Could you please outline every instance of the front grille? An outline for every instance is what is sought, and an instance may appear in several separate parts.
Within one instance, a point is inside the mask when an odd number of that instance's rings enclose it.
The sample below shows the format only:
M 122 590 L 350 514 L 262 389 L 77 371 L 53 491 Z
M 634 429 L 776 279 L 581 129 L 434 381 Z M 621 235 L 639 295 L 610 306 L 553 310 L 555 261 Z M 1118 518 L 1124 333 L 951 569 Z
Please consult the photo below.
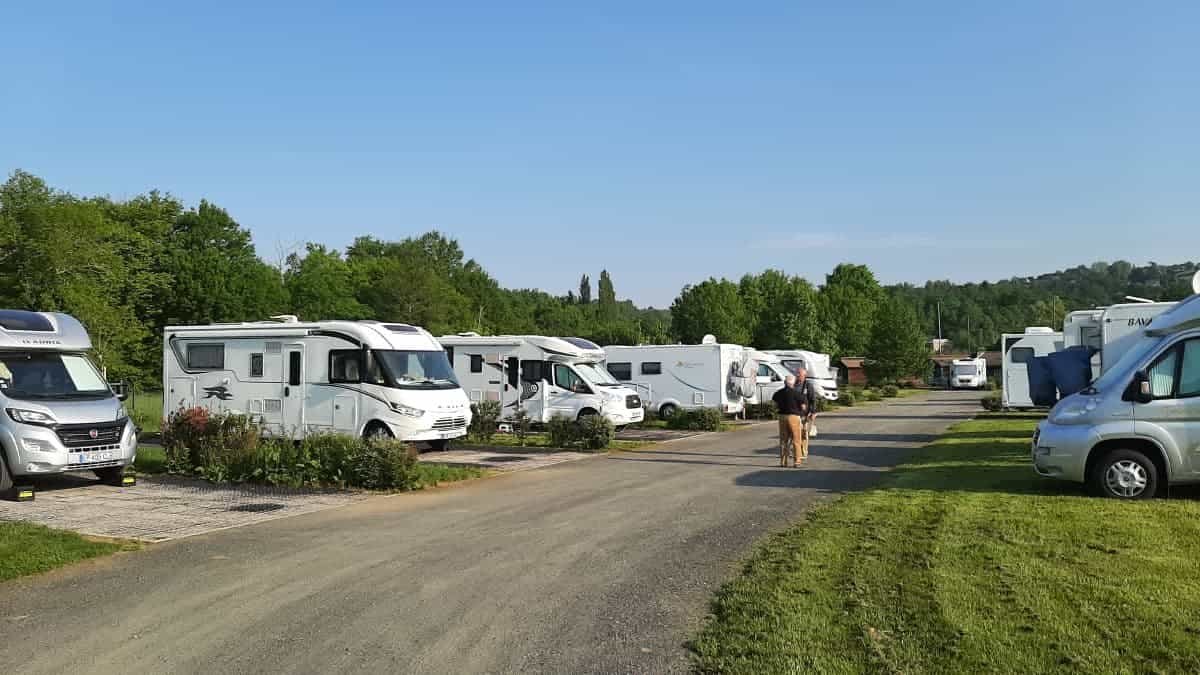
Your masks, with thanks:
M 115 422 L 106 422 L 94 424 L 78 424 L 60 425 L 54 428 L 64 446 L 71 448 L 119 443 L 127 420 L 123 419 Z
M 627 409 L 633 409 L 642 407 L 642 403 L 638 395 L 630 395 L 626 397 L 626 405 Z
M 433 429 L 442 431 L 446 430 L 450 430 L 458 428 L 465 428 L 467 424 L 465 417 L 446 417 L 436 420 L 432 426 Z

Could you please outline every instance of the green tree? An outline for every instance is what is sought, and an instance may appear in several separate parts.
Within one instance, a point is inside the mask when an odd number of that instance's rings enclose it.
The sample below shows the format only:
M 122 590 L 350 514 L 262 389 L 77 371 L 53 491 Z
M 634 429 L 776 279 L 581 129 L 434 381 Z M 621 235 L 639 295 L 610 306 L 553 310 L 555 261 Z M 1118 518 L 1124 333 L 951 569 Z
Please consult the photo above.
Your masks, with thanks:
M 802 277 L 785 275 L 782 271 L 770 269 L 756 276 L 746 275 L 739 284 L 739 291 L 751 319 L 752 344 L 759 349 L 775 349 L 797 347 L 820 351 L 819 347 L 828 345 L 827 332 L 819 320 L 817 294 L 816 290 Z
M 1068 310 L 1063 300 L 1055 295 L 1035 302 L 1032 309 L 1032 320 L 1031 325 L 1061 328 Z
M 371 309 L 357 299 L 364 281 L 352 266 L 336 251 L 332 251 L 319 244 L 309 243 L 303 256 L 294 253 L 288 256 L 284 278 L 284 284 L 291 301 L 291 311 L 305 320 L 344 319 L 360 319 L 371 317 Z
M 747 345 L 750 340 L 750 318 L 740 297 L 738 285 L 728 280 L 711 278 L 698 284 L 685 286 L 671 306 L 672 332 L 685 343 L 698 343 L 705 334 L 713 334 L 719 341 Z
M 884 292 L 867 266 L 844 263 L 838 265 L 826 278 L 826 282 L 819 294 L 819 314 L 821 323 L 828 328 L 832 341 L 836 346 L 838 356 L 856 356 L 864 354 L 872 334 L 877 309 L 884 298 Z
M 591 303 L 592 293 L 590 278 L 586 273 L 581 278 L 579 286 L 579 302 L 584 305 L 588 305 Z
M 617 303 L 615 291 L 612 280 L 609 274 L 606 270 L 602 270 L 600 276 L 598 287 L 598 307 L 600 316 L 607 321 L 612 321 L 615 317 L 617 313 Z
M 902 378 L 927 376 L 930 368 L 930 355 L 924 330 L 914 308 L 902 299 L 894 296 L 885 299 L 878 307 L 876 320 L 870 334 L 866 352 L 867 360 L 864 365 L 868 378 L 874 383 L 892 383 Z

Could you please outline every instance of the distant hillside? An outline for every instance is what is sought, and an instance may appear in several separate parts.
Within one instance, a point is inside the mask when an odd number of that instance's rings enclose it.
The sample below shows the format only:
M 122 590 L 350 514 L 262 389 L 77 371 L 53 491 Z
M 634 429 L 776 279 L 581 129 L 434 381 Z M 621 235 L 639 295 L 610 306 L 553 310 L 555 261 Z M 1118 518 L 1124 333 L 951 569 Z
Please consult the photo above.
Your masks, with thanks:
M 1017 277 L 1003 281 L 961 284 L 944 281 L 931 281 L 920 287 L 905 284 L 891 287 L 891 291 L 910 300 L 917 306 L 929 335 L 937 336 L 937 304 L 941 304 L 942 334 L 961 349 L 995 347 L 1002 332 L 1020 332 L 1025 326 L 1040 325 L 1060 327 L 1066 311 L 1121 302 L 1128 295 L 1163 301 L 1183 299 L 1192 293 L 1190 280 L 1200 263 L 1191 262 L 1169 265 L 1152 264 L 1139 266 L 1123 261 L 1101 262 L 1032 277 Z

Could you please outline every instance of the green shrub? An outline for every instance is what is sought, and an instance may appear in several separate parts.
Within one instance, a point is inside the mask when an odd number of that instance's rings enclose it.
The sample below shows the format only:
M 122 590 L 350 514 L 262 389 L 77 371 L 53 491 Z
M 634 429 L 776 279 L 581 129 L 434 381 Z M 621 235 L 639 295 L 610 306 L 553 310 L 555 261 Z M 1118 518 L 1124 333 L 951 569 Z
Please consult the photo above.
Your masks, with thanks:
M 838 401 L 840 405 L 852 407 L 856 404 L 857 398 L 854 392 L 850 390 L 841 393 Z
M 258 445 L 261 436 L 259 427 L 247 416 L 234 414 L 214 413 L 203 407 L 180 408 L 169 416 L 162 427 L 162 438 L 167 460 L 167 470 L 182 473 L 203 473 L 211 467 L 224 467 L 218 473 L 218 480 L 230 480 L 225 474 L 245 465 Z
M 776 419 L 778 414 L 777 407 L 772 403 L 762 403 L 747 406 L 746 411 L 746 415 L 748 419 L 766 419 L 764 420 Z
M 899 390 L 896 385 L 888 384 L 881 387 L 880 391 L 883 397 L 888 398 L 893 398 L 899 396 Z
M 722 417 L 721 412 L 713 408 L 697 408 L 689 410 L 680 410 L 668 420 L 668 428 L 679 430 L 708 431 L 717 431 L 721 429 Z
M 877 391 L 873 389 L 865 389 L 862 393 L 862 399 L 865 401 L 878 401 L 882 400 L 881 394 Z
M 411 444 L 389 439 L 364 441 L 357 444 L 354 451 L 348 458 L 348 473 L 351 485 L 371 489 L 407 490 L 420 488 L 420 477 L 417 468 L 417 453 Z
M 576 421 L 561 415 L 555 415 L 547 424 L 547 430 L 549 443 L 552 447 L 567 448 L 572 447 L 577 441 L 578 435 L 578 426 Z
M 496 428 L 502 409 L 499 401 L 481 401 L 471 404 L 472 418 L 468 430 L 469 437 L 473 440 L 485 443 L 489 442 L 495 434 Z
M 981 405 L 986 411 L 997 412 L 1002 410 L 1002 399 L 999 392 L 991 392 L 981 398 Z
M 522 407 L 519 404 L 511 420 L 513 428 L 513 434 L 517 439 L 520 446 L 524 447 L 530 432 L 531 425 L 531 421 L 526 410 Z
M 578 423 L 578 444 L 582 449 L 595 451 L 608 448 L 615 436 L 615 429 L 611 422 L 605 417 L 598 415 L 590 415 L 582 418 Z

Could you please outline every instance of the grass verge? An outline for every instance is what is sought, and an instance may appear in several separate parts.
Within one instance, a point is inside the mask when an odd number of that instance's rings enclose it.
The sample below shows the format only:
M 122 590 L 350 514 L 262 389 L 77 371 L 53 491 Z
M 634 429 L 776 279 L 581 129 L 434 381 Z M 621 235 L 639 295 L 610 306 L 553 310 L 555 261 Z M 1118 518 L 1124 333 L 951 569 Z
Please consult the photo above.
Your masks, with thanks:
M 524 445 L 513 435 L 496 433 L 487 443 L 476 443 L 465 440 L 456 441 L 451 445 L 451 449 L 462 449 L 467 450 L 497 447 L 510 447 L 534 449 L 557 450 L 563 449 L 551 446 L 548 435 L 540 433 L 531 434 L 526 437 Z M 606 450 L 628 450 L 642 448 L 655 443 L 650 441 L 614 440 Z M 576 452 L 577 448 L 568 448 L 568 449 Z
M 28 575 L 42 573 L 72 563 L 122 550 L 131 550 L 135 545 L 87 539 L 73 532 L 57 530 L 34 524 L 17 522 L 0 522 L 0 582 Z
M 421 462 L 417 466 L 420 485 L 424 487 L 434 487 L 444 483 L 449 483 L 478 478 L 485 476 L 487 472 L 479 468 Z
M 1032 473 L 1027 446 L 1035 421 L 998 415 L 958 425 L 940 440 L 918 452 L 880 488 L 850 496 L 814 511 L 805 523 L 765 541 L 748 562 L 742 575 L 718 592 L 710 622 L 691 646 L 701 672 L 742 673 L 824 672 L 1200 672 L 1200 581 L 1194 561 L 1200 557 L 1200 500 L 1189 498 L 1129 503 L 1086 498 L 1077 487 L 1043 480 Z
M 166 460 L 165 449 L 159 446 L 142 445 L 138 447 L 134 468 L 140 473 L 151 474 L 164 473 L 166 470 Z

